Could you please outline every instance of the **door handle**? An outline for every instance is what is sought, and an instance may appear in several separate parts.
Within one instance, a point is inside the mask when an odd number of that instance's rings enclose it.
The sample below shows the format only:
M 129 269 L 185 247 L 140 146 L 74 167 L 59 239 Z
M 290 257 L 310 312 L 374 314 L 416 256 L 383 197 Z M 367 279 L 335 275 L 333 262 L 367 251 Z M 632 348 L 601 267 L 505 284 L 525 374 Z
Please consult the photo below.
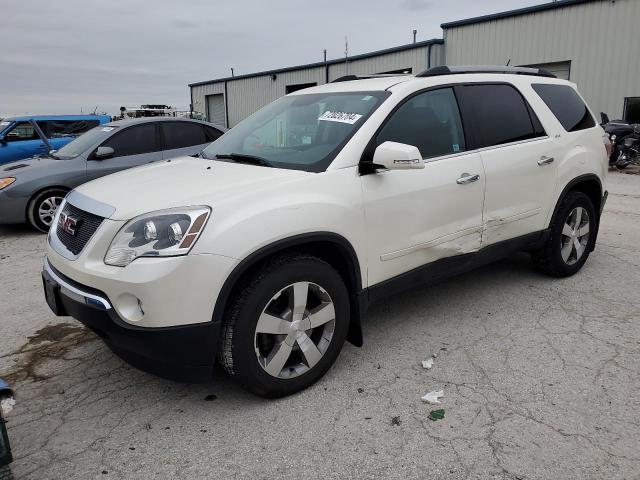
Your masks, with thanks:
M 468 173 L 463 173 L 456 181 L 457 184 L 461 185 L 471 183 L 476 181 L 479 180 L 480 176 L 481 175 L 477 174 L 472 175 Z
M 542 166 L 550 164 L 554 161 L 554 157 L 552 157 L 542 156 L 537 162 L 539 166 Z

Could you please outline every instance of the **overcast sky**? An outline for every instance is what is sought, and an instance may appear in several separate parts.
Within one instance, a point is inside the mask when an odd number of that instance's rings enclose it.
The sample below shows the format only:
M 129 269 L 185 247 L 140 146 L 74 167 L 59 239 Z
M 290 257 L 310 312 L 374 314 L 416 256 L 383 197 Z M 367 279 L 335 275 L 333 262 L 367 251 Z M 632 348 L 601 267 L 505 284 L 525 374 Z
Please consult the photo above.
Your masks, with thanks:
M 355 55 L 412 42 L 412 29 L 418 29 L 418 41 L 442 36 L 441 23 L 540 3 L 544 0 L 322 0 L 234 0 L 230 1 L 192 0 L 182 2 L 165 0 L 22 0 L 4 3 L 0 17 L 0 114 L 67 113 L 91 112 L 95 108 L 115 115 L 121 105 L 134 106 L 151 102 L 187 107 L 189 103 L 188 83 L 228 76 L 232 66 L 238 74 L 319 61 L 326 47 L 330 59 L 344 56 L 344 36 L 348 36 L 350 54 Z

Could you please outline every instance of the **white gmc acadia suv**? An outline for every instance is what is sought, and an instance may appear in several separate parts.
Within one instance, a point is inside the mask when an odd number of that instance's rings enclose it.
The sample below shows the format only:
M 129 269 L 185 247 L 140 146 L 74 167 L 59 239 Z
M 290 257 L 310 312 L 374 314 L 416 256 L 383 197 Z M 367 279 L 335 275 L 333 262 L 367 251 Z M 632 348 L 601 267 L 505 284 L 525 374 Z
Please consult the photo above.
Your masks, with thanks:
M 57 316 L 71 315 L 99 334 L 113 351 L 137 367 L 165 376 L 190 381 L 210 380 L 216 361 L 255 394 L 276 398 L 303 389 L 319 379 L 335 361 L 345 340 L 362 345 L 360 321 L 368 305 L 381 297 L 483 264 L 517 251 L 530 251 L 533 262 L 544 272 L 559 277 L 576 274 L 594 248 L 606 192 L 604 185 L 607 162 L 602 130 L 571 82 L 559 80 L 544 70 L 502 67 L 436 67 L 416 76 L 347 77 L 283 97 L 254 114 L 207 147 L 197 158 L 183 157 L 122 172 L 80 186 L 66 197 L 50 230 L 43 275 L 46 300 Z

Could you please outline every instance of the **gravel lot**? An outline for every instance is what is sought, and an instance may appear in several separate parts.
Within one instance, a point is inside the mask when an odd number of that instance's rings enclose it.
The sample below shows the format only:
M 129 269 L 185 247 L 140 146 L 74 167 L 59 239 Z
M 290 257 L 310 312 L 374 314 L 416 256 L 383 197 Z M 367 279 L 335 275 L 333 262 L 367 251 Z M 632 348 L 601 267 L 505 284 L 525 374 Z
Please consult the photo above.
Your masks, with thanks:
M 127 366 L 72 318 L 53 318 L 43 298 L 39 274 L 45 238 L 22 227 L 0 227 L 0 377 L 10 377 L 18 393 L 16 409 L 10 414 L 8 427 L 15 458 L 12 468 L 14 479 L 163 478 L 378 478 L 640 479 L 640 301 L 636 296 L 640 283 L 640 176 L 612 172 L 609 176 L 609 197 L 596 250 L 578 276 L 561 280 L 547 278 L 530 269 L 527 255 L 520 255 L 432 287 L 413 290 L 374 307 L 366 316 L 364 348 L 346 345 L 334 368 L 317 384 L 301 394 L 271 402 L 247 394 L 221 374 L 209 385 L 186 385 L 158 379 Z M 445 419 L 434 422 L 427 418 L 433 406 L 422 403 L 419 397 L 434 389 L 444 389 Z M 437 354 L 432 370 L 424 370 L 419 363 L 433 353 Z

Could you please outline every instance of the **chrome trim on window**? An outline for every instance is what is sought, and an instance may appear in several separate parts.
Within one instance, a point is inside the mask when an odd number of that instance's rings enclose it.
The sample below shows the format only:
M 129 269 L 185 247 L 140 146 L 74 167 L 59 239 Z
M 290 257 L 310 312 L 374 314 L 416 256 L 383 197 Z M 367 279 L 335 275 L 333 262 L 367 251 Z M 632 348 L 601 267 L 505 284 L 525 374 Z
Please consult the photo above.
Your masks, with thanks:
M 107 299 L 97 295 L 86 292 L 72 285 L 63 279 L 57 274 L 54 271 L 46 257 L 44 258 L 44 269 L 57 283 L 60 287 L 62 294 L 72 299 L 103 310 L 108 310 L 112 308 L 111 304 Z

